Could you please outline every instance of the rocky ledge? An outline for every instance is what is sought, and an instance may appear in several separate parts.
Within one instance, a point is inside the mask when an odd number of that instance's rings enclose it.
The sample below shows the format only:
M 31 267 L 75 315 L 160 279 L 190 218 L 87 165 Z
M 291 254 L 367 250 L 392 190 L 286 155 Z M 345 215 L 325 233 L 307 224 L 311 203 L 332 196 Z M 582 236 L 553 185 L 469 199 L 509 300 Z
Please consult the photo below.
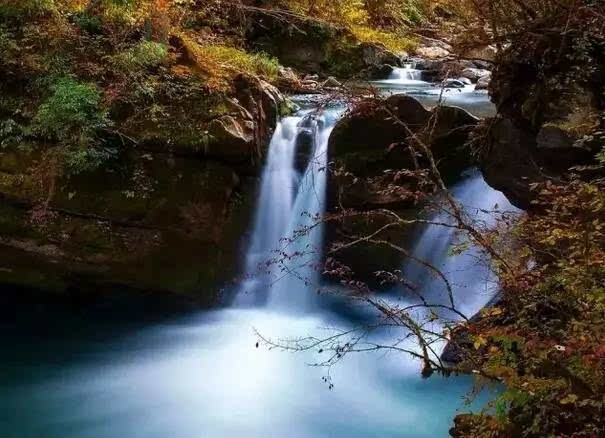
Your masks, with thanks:
M 0 158 L 0 284 L 21 286 L 63 294 L 75 289 L 82 293 L 115 287 L 156 291 L 193 297 L 203 303 L 213 300 L 220 285 L 237 275 L 242 236 L 246 235 L 253 209 L 257 175 L 284 99 L 274 87 L 256 78 L 241 75 L 235 79 L 232 93 L 213 100 L 203 89 L 188 88 L 185 101 L 173 97 L 159 122 L 148 112 L 140 112 L 125 102 L 116 102 L 111 109 L 121 137 L 120 155 L 101 169 L 77 175 L 43 178 L 45 165 L 43 151 L 52 151 L 54 145 L 21 144 L 3 149 Z

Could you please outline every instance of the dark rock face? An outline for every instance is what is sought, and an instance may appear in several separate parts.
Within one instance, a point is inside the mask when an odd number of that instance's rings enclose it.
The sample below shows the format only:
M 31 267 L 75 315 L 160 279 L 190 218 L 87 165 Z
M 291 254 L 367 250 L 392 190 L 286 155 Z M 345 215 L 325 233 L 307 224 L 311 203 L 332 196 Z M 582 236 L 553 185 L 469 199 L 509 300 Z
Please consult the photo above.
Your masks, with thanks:
M 332 133 L 329 142 L 330 159 L 340 162 L 350 173 L 360 177 L 376 177 L 381 175 L 385 169 L 414 169 L 414 161 L 406 145 L 406 140 L 411 132 L 418 132 L 427 126 L 430 119 L 435 120 L 432 129 L 431 146 L 435 156 L 449 172 L 459 170 L 469 165 L 470 159 L 468 153 L 461 152 L 457 149 L 464 144 L 469 134 L 479 120 L 461 108 L 443 106 L 428 112 L 416 98 L 404 95 L 393 95 L 386 100 L 383 107 L 355 112 L 344 118 L 337 124 Z M 384 200 L 367 199 L 368 205 L 388 205 Z M 356 202 L 346 206 L 363 209 L 363 203 Z M 355 190 L 351 192 L 358 199 L 364 191 Z M 404 123 L 403 125 L 394 120 L 391 114 Z M 338 190 L 338 185 L 330 189 Z
M 344 78 L 352 77 L 367 69 L 386 64 L 401 66 L 401 58 L 389 51 L 382 44 L 360 43 L 350 31 L 344 28 L 339 28 L 322 21 L 310 19 L 290 17 L 287 21 L 261 11 L 256 11 L 253 15 L 246 33 L 246 38 L 250 46 L 256 50 L 261 50 L 278 58 L 281 64 L 295 69 L 302 72 L 313 73 Z
M 253 213 L 256 178 L 283 99 L 274 87 L 255 78 L 241 76 L 235 80 L 235 96 L 212 99 L 201 89 L 198 96 L 191 90 L 183 102 L 173 101 L 165 107 L 164 118 L 158 122 L 127 107 L 120 110 L 120 118 L 113 114 L 121 132 L 137 145 L 121 144 L 119 157 L 96 172 L 54 179 L 52 187 L 33 169 L 41 159 L 40 151 L 59 146 L 34 144 L 30 147 L 4 148 L 0 156 L 0 283 L 66 294 L 70 291 L 88 291 L 92 294 L 121 289 L 170 293 L 189 297 L 200 304 L 206 304 L 213 300 L 218 289 L 239 272 L 241 238 L 246 235 Z M 48 208 L 40 210 L 48 200 Z
M 416 67 L 421 70 L 422 79 L 429 82 L 441 82 L 448 79 L 463 77 L 468 77 L 471 71 L 477 71 L 484 68 L 482 67 L 478 67 L 475 61 L 469 60 L 461 60 L 446 58 L 441 59 L 424 59 L 416 60 Z M 482 62 L 481 66 L 486 66 Z M 475 78 L 476 74 L 472 76 Z
M 541 182 L 545 179 L 533 159 L 531 151 L 535 149 L 535 138 L 524 131 L 516 127 L 510 119 L 497 119 L 491 127 L 488 140 L 489 144 L 487 151 L 481 157 L 481 168 L 486 182 L 495 189 L 502 191 L 513 205 L 523 209 L 529 209 L 532 195 L 529 184 Z
M 561 35 L 547 34 L 535 37 L 535 41 L 516 42 L 503 54 L 489 86 L 490 92 L 500 115 L 491 126 L 488 136 L 489 144 L 481 157 L 481 165 L 487 182 L 495 188 L 504 192 L 516 206 L 526 209 L 530 207 L 534 195 L 530 189 L 532 183 L 543 181 L 547 178 L 564 178 L 570 167 L 591 164 L 600 147 L 597 141 L 587 145 L 581 141 L 583 136 L 602 129 L 603 120 L 600 115 L 604 107 L 603 98 L 597 96 L 605 85 L 605 59 L 603 53 L 604 42 L 593 41 L 586 44 L 586 54 L 594 68 L 588 69 L 573 64 L 579 62 L 572 57 L 559 56 L 560 50 L 570 50 L 582 35 L 570 35 L 565 47 L 561 49 Z M 541 71 L 536 70 L 535 59 L 543 59 Z M 585 72 L 578 76 L 578 71 Z
M 407 180 L 393 171 L 415 169 L 415 164 L 407 143 L 410 132 L 419 133 L 432 121 L 431 149 L 445 175 L 456 176 L 472 162 L 469 152 L 460 148 L 466 141 L 470 133 L 478 123 L 477 119 L 462 109 L 455 107 L 441 107 L 428 112 L 419 101 L 407 95 L 393 95 L 381 104 L 367 108 L 362 107 L 345 117 L 335 126 L 329 141 L 329 156 L 337 169 L 346 169 L 331 174 L 328 186 L 328 210 L 336 214 L 341 209 L 369 210 L 388 208 L 398 211 L 405 218 L 406 210 L 415 206 L 416 200 L 413 192 L 416 188 L 416 181 L 411 178 Z M 360 245 L 347 251 L 338 253 L 338 259 L 376 289 L 384 287 L 374 275 L 375 271 L 400 269 L 401 254 L 388 248 L 369 245 Z M 381 226 L 379 218 L 350 218 L 338 223 L 329 223 L 326 232 L 326 245 L 329 247 L 344 235 L 362 234 L 368 227 L 368 220 L 372 221 L 372 230 Z M 396 230 L 389 238 L 394 242 L 405 239 L 400 230 Z M 396 122 L 391 114 L 403 122 L 406 126 Z
M 368 80 L 384 80 L 388 79 L 391 75 L 393 71 L 393 66 L 386 64 L 378 65 L 369 69 L 368 70 Z
M 47 195 L 31 175 L 19 173 L 11 174 L 7 165 L 1 173 L 2 212 L 3 220 L 0 235 L 0 252 L 3 262 L 0 283 L 24 286 L 59 292 L 90 287 L 94 289 L 95 284 L 113 284 L 141 290 L 155 290 L 190 295 L 206 302 L 214 282 L 224 281 L 235 275 L 239 234 L 244 232 L 249 202 L 236 203 L 236 199 L 251 197 L 253 190 L 242 185 L 240 179 L 233 169 L 223 164 L 176 157 L 171 155 L 134 152 L 123 155 L 116 169 L 59 181 L 48 215 L 44 220 L 34 220 L 30 209 L 37 199 Z M 22 163 L 32 157 L 21 153 L 18 158 Z M 8 156 L 4 155 L 1 163 L 6 164 Z

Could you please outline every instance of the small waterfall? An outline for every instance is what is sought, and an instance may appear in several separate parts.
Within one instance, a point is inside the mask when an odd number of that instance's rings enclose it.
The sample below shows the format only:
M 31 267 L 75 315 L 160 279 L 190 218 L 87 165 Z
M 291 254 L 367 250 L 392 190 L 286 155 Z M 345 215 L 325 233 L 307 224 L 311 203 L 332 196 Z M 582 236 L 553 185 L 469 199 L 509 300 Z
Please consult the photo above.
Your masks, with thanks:
M 312 287 L 317 285 L 319 281 L 318 265 L 321 261 L 322 255 L 323 225 L 317 223 L 317 217 L 325 211 L 328 155 L 327 150 L 329 137 L 336 121 L 332 114 L 325 113 L 321 116 L 313 116 L 312 126 L 314 147 L 314 153 L 300 183 L 295 202 L 291 211 L 291 220 L 285 235 L 287 239 L 282 247 L 283 252 L 288 255 L 293 255 L 293 259 L 284 259 L 280 266 L 281 279 L 272 289 L 269 305 L 273 307 L 304 310 L 308 308 Z M 296 238 L 297 234 L 304 232 L 304 237 Z
M 260 197 L 257 206 L 257 214 L 251 243 L 246 258 L 246 280 L 237 294 L 234 305 L 241 306 L 267 304 L 272 308 L 307 309 L 312 285 L 318 284 L 318 273 L 316 267 L 322 256 L 321 250 L 323 235 L 323 225 L 315 223 L 317 217 L 323 214 L 325 206 L 327 175 L 327 147 L 330 134 L 342 111 L 326 111 L 321 115 L 310 113 L 284 119 L 279 124 L 270 144 L 268 160 L 263 172 Z M 298 136 L 306 134 L 310 129 L 312 134 L 313 146 L 312 156 L 301 178 L 298 174 L 294 161 Z M 297 237 L 303 230 L 305 235 Z
M 461 254 L 451 255 L 450 250 L 458 241 L 458 229 L 429 224 L 424 230 L 415 245 L 412 252 L 415 257 L 429 262 L 445 275 L 452 287 L 456 308 L 469 317 L 475 314 L 491 300 L 497 291 L 497 280 L 491 271 L 481 261 L 479 248 L 470 248 Z M 495 215 L 489 212 L 496 210 L 500 212 L 518 212 L 516 208 L 510 204 L 503 194 L 494 190 L 487 185 L 479 171 L 471 171 L 465 179 L 452 188 L 451 192 L 463 207 L 465 213 L 470 219 L 489 225 L 494 225 Z M 431 304 L 449 304 L 444 283 L 426 268 L 412 261 L 407 261 L 404 270 L 404 277 L 412 283 L 420 287 L 419 291 Z M 431 219 L 436 222 L 451 222 L 451 217 L 444 213 L 437 213 Z M 451 318 L 455 315 L 443 315 Z
M 394 68 L 388 80 L 405 84 L 406 83 L 416 83 L 422 81 L 422 75 L 421 70 L 414 69 L 412 64 L 405 64 L 403 68 Z

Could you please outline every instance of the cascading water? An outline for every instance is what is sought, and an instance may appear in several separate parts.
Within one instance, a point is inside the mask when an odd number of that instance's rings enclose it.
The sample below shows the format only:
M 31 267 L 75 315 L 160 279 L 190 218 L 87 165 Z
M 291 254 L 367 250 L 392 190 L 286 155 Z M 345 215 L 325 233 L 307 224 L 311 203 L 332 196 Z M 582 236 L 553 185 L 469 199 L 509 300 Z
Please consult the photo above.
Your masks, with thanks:
M 302 311 L 309 306 L 309 285 L 318 283 L 317 265 L 322 255 L 323 226 L 315 220 L 324 213 L 325 206 L 327 171 L 327 147 L 330 134 L 342 110 L 326 110 L 319 114 L 307 111 L 296 117 L 289 117 L 280 122 L 271 142 L 267 164 L 263 173 L 261 190 L 252 240 L 246 259 L 247 279 L 235 299 L 235 305 L 268 303 L 270 307 Z M 298 177 L 294 161 L 298 137 L 303 134 L 310 134 L 312 139 L 311 156 L 302 177 Z
M 454 303 L 457 310 L 469 317 L 473 315 L 486 305 L 497 291 L 497 283 L 495 277 L 483 262 L 479 249 L 472 247 L 456 255 L 450 254 L 450 250 L 459 243 L 460 231 L 456 228 L 430 224 L 424 230 L 414 246 L 412 253 L 416 258 L 427 261 L 442 272 L 450 283 L 454 298 Z M 498 213 L 519 211 L 511 205 L 502 193 L 493 190 L 485 183 L 479 171 L 471 171 L 464 176 L 463 180 L 452 188 L 451 192 L 462 208 L 463 212 L 469 220 L 478 225 L 493 226 Z M 445 284 L 441 279 L 425 267 L 408 260 L 402 273 L 408 282 L 420 286 L 418 291 L 431 304 L 450 304 Z M 430 221 L 441 223 L 456 223 L 448 213 L 436 213 Z M 457 317 L 452 314 L 447 314 L 447 317 Z
M 388 79 L 375 81 L 371 83 L 382 90 L 384 95 L 400 94 L 404 93 L 415 97 L 424 105 L 429 109 L 441 102 L 447 105 L 458 106 L 468 110 L 478 117 L 491 117 L 495 116 L 496 110 L 495 106 L 489 101 L 486 91 L 475 91 L 475 85 L 467 85 L 462 88 L 452 88 L 442 89 L 440 84 L 434 84 L 422 80 L 422 70 L 416 69 L 413 64 L 407 64 L 402 68 L 393 68 L 393 69 Z
M 405 64 L 403 68 L 394 68 L 388 80 L 389 81 L 394 84 L 418 84 L 422 83 L 422 71 L 414 68 L 412 64 Z
M 282 248 L 285 259 L 280 265 L 283 277 L 272 290 L 269 304 L 273 307 L 280 307 L 290 310 L 294 309 L 303 310 L 309 306 L 309 285 L 319 284 L 318 265 L 322 256 L 323 225 L 317 222 L 317 218 L 323 214 L 325 210 L 326 187 L 327 177 L 327 149 L 329 137 L 337 119 L 329 113 L 325 113 L 320 116 L 311 115 L 313 119 L 311 126 L 313 142 L 313 154 L 300 182 L 295 202 L 291 211 L 292 215 L 287 231 L 285 244 Z M 304 238 L 295 238 L 302 233 Z
M 313 223 L 312 216 L 323 213 L 326 187 L 326 149 L 331 130 L 344 108 L 311 115 L 307 112 L 281 120 L 272 139 L 262 179 L 252 237 L 245 262 L 249 279 L 244 282 L 233 307 L 139 326 L 109 327 L 86 320 L 67 327 L 57 336 L 37 337 L 33 344 L 6 332 L 8 348 L 0 349 L 0 432 L 7 437 L 32 438 L 107 438 L 126 435 L 150 438 L 248 437 L 287 436 L 294 438 L 336 437 L 429 438 L 446 435 L 454 415 L 463 407 L 460 401 L 472 385 L 472 377 L 420 379 L 420 364 L 406 355 L 351 355 L 332 372 L 333 391 L 321 383 L 326 369 L 306 366 L 326 358 L 316 350 L 294 355 L 258 348 L 253 327 L 268 337 L 326 336 L 321 327 L 351 328 L 358 324 L 360 312 L 346 305 L 338 309 L 313 307 L 315 290 L 287 271 L 292 270 L 313 283 L 319 281 L 313 266 L 321 256 L 322 227 L 316 227 L 293 241 L 280 240 Z M 420 236 L 413 254 L 430 259 L 446 271 L 455 272 L 466 266 L 447 257 L 447 247 L 454 237 L 449 231 L 429 228 Z M 453 189 L 462 203 L 491 208 L 495 202 L 508 205 L 476 175 Z M 470 290 L 455 292 L 461 305 L 472 312 L 485 303 L 489 296 L 469 299 L 479 287 L 476 278 L 486 279 L 485 271 L 464 274 Z M 296 170 L 298 137 L 311 128 L 314 148 L 305 170 Z M 299 253 L 304 255 L 267 266 L 264 261 L 281 259 L 276 249 L 288 254 Z M 418 271 L 408 273 L 421 283 L 434 281 Z M 479 408 L 486 399 L 486 394 L 478 398 L 472 408 Z M 63 319 L 55 314 L 50 327 Z M 387 342 L 392 342 L 392 334 L 384 333 Z
M 252 236 L 252 241 L 246 256 L 246 279 L 243 284 L 241 290 L 237 295 L 234 304 L 238 306 L 258 305 L 267 301 L 266 291 L 274 280 L 271 275 L 272 269 L 264 263 L 269 262 L 274 250 L 279 249 L 279 243 L 291 221 L 291 212 L 294 200 L 294 193 L 296 182 L 296 172 L 294 168 L 294 158 L 296 141 L 301 117 L 290 117 L 279 121 L 269 147 L 269 151 L 266 165 L 262 175 L 260 196 L 258 201 L 257 214 Z

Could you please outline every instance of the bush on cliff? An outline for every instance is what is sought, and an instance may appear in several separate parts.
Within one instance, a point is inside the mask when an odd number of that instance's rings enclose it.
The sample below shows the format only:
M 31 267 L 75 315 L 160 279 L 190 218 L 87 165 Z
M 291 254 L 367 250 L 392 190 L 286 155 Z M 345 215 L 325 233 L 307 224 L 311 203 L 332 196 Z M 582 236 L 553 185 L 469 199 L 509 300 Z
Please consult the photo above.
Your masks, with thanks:
M 77 173 L 95 169 L 108 159 L 110 155 L 105 149 L 96 149 L 99 131 L 109 128 L 110 123 L 106 110 L 101 108 L 101 95 L 96 85 L 81 83 L 70 77 L 60 77 L 50 86 L 52 93 L 46 101 L 41 105 L 32 121 L 31 128 L 32 134 L 48 140 L 59 142 L 63 148 L 66 166 L 69 173 Z
M 131 74 L 137 73 L 147 69 L 155 68 L 161 64 L 165 59 L 168 52 L 167 48 L 164 44 L 151 41 L 142 41 L 127 50 L 113 57 L 113 60 L 118 68 L 126 73 Z

